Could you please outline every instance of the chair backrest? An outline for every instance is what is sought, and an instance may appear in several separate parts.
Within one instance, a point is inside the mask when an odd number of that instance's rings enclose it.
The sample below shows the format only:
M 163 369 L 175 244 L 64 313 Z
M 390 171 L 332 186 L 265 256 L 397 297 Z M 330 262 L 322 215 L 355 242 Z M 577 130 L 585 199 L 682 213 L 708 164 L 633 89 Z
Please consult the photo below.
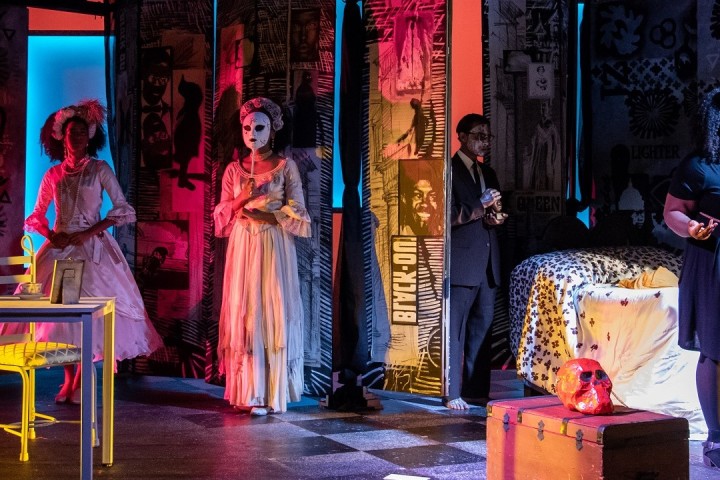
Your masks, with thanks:
M 6 257 L 0 257 L 0 266 L 9 267 L 10 274 L 0 275 L 0 285 L 15 285 L 27 282 L 36 282 L 36 272 L 35 253 L 32 240 L 30 236 L 24 235 L 21 240 L 21 247 L 24 253 L 22 255 Z M 11 343 L 15 343 L 32 340 L 34 333 L 34 324 L 30 324 L 30 334 L 24 334 L 0 335 L 0 345 Z
M 24 253 L 23 255 L 4 257 L 0 257 L 0 266 L 18 267 L 24 269 L 23 273 L 15 273 L 7 275 L 0 275 L 0 285 L 17 284 L 27 282 L 36 282 L 35 254 L 31 237 L 28 235 L 24 235 L 21 240 L 21 247 Z

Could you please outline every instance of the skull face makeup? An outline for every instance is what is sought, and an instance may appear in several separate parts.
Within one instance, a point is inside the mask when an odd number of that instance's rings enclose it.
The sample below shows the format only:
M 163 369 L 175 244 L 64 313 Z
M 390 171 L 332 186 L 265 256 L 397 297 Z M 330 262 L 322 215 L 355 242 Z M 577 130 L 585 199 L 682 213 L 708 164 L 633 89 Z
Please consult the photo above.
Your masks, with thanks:
M 578 359 L 572 359 L 567 362 L 558 370 L 556 388 L 558 397 L 568 409 L 587 414 L 609 414 L 613 412 L 613 406 L 610 396 L 612 389 L 612 382 L 598 362 L 592 359 L 582 358 Z
M 467 146 L 470 151 L 478 156 L 484 156 L 488 153 L 490 146 L 490 141 L 491 135 L 489 131 L 489 126 L 485 124 L 480 124 L 473 127 L 471 131 L 467 133 Z
M 242 122 L 242 130 L 244 143 L 251 151 L 256 152 L 268 144 L 270 140 L 271 130 L 271 122 L 269 116 L 260 111 L 254 111 L 246 115 Z

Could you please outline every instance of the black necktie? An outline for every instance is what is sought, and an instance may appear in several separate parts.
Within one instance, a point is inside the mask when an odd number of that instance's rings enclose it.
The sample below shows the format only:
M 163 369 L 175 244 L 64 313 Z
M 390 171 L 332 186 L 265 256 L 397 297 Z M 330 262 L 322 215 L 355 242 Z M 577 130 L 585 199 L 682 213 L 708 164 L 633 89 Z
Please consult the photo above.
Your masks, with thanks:
M 473 165 L 473 169 L 474 179 L 477 186 L 478 190 L 482 190 L 482 178 L 481 173 L 478 162 L 474 160 Z

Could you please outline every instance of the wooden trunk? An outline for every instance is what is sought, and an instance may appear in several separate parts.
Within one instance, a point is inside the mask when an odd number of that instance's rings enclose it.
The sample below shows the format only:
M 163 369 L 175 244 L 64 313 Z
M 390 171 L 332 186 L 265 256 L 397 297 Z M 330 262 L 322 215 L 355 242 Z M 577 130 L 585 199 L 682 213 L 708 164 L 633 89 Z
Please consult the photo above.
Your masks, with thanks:
M 487 480 L 538 479 L 556 480 L 623 479 L 644 480 L 689 479 L 689 427 L 686 419 L 616 406 L 613 415 L 588 415 L 568 410 L 554 395 L 529 398 L 493 401 L 488 404 L 487 439 Z

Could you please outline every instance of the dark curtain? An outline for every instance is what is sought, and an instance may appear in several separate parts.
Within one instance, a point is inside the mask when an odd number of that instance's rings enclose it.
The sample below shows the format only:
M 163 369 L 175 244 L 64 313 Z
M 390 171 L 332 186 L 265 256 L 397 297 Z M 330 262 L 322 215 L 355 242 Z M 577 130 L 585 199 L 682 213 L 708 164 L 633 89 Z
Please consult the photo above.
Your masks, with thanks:
M 359 7 L 356 1 L 347 0 L 344 13 L 342 40 L 340 113 L 339 138 L 342 174 L 344 184 L 342 224 L 339 253 L 339 265 L 336 274 L 340 279 L 335 288 L 339 288 L 339 304 L 334 316 L 333 355 L 333 371 L 362 373 L 368 359 L 368 344 L 364 318 L 364 294 L 363 257 L 360 198 L 358 188 L 361 176 L 362 120 L 362 76 L 365 34 Z
M 577 210 L 582 210 L 588 207 L 592 198 L 592 151 L 591 147 L 593 140 L 592 136 L 593 124 L 592 99 L 591 70 L 591 63 L 590 22 L 583 20 L 580 25 L 580 40 L 579 44 L 580 54 L 580 70 L 581 106 L 582 128 L 580 133 L 581 143 L 578 157 L 577 176 L 580 189 L 580 198 Z M 592 18 L 592 10 L 594 5 L 586 3 L 583 15 L 584 19 Z

